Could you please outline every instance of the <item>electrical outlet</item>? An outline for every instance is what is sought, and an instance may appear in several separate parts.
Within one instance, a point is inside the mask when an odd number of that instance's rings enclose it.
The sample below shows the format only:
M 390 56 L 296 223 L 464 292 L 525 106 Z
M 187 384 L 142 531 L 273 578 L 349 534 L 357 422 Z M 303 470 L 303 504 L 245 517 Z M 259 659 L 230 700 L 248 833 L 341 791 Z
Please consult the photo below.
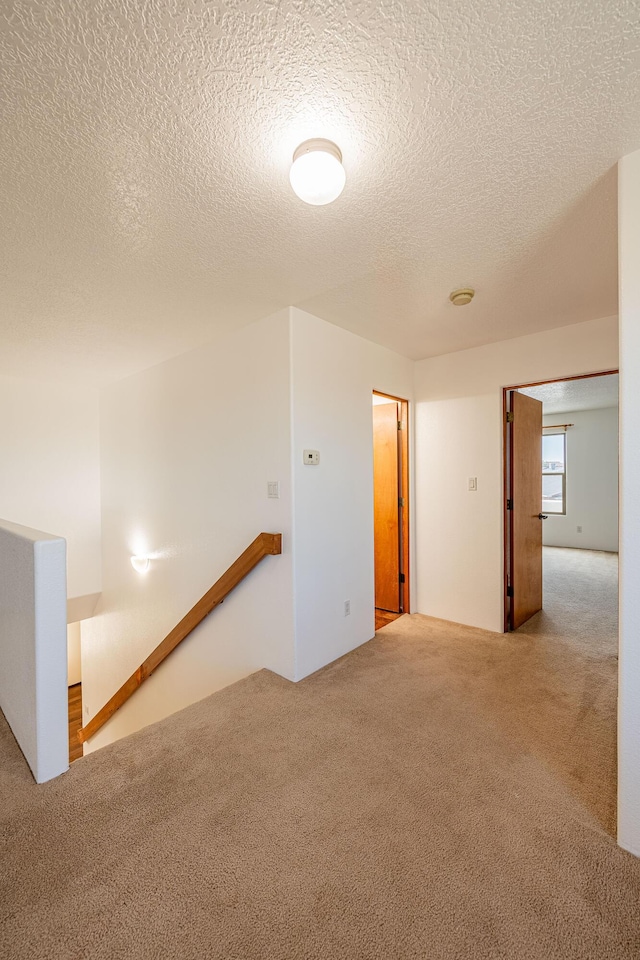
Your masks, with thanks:
M 581 534 L 582 532 L 582 527 L 583 526 L 579 525 L 577 527 L 577 533 Z
M 345 617 L 350 615 L 350 600 L 346 600 L 344 603 L 344 615 Z
M 85 704 L 84 711 L 85 716 L 89 716 L 89 706 Z

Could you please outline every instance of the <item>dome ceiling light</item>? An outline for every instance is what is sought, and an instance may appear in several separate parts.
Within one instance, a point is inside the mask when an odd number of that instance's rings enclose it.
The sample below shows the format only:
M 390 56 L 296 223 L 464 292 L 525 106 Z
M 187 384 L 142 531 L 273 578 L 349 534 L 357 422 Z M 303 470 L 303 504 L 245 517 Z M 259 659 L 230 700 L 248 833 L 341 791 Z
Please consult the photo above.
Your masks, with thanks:
M 293 161 L 290 171 L 291 186 L 298 197 L 305 202 L 312 205 L 324 205 L 332 202 L 341 194 L 346 182 L 346 175 L 342 162 L 342 154 L 337 145 L 327 139 L 309 139 L 298 146 L 293 155 Z
M 461 306 L 466 305 L 471 302 L 475 294 L 474 288 L 460 288 L 451 292 L 449 298 L 452 303 L 457 306 Z

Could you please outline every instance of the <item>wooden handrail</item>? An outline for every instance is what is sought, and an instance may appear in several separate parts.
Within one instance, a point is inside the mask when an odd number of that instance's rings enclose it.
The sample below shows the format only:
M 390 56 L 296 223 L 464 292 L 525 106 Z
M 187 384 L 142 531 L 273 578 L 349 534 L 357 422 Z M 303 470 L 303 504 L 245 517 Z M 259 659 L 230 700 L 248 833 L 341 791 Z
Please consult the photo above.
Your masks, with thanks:
M 168 656 L 214 608 L 222 602 L 228 595 L 265 556 L 281 554 L 281 534 L 261 533 L 219 579 L 172 630 L 94 717 L 78 733 L 78 740 L 83 743 L 95 734 L 131 696 Z

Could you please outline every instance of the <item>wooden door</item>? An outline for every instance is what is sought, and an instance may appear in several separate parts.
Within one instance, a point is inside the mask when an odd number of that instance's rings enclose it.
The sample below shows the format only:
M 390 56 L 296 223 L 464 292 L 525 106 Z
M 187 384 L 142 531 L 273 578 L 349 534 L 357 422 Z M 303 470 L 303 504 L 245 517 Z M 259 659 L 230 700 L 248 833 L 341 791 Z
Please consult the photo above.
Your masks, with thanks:
M 510 410 L 513 418 L 509 424 L 510 438 L 509 450 L 510 486 L 509 499 L 511 508 L 508 512 L 510 523 L 510 629 L 516 629 L 542 608 L 542 522 L 541 516 L 542 500 L 542 402 L 515 391 L 510 391 Z
M 398 613 L 401 609 L 400 517 L 399 512 L 400 481 L 399 436 L 398 423 L 400 419 L 399 404 L 395 401 L 373 405 L 374 469 L 374 552 L 375 574 L 375 607 Z

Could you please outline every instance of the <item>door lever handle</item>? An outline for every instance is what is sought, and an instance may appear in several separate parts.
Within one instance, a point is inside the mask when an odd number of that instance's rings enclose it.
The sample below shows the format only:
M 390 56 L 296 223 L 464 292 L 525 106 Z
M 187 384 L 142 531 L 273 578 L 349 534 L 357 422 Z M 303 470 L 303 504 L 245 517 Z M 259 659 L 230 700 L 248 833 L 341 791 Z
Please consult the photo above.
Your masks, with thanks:
M 539 513 L 538 516 L 539 519 L 543 520 L 548 518 L 548 515 L 545 515 L 541 513 Z

